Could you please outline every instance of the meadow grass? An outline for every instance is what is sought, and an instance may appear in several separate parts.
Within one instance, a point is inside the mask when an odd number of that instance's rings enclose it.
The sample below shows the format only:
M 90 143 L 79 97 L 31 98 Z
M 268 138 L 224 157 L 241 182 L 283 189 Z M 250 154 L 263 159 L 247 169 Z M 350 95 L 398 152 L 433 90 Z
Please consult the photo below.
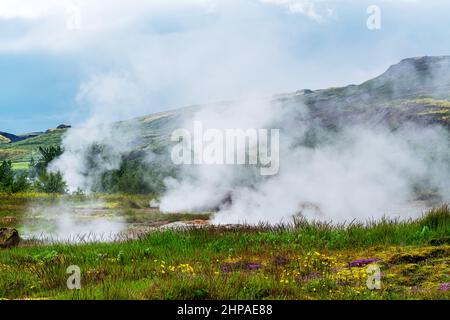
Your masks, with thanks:
M 11 299 L 243 299 L 448 299 L 450 296 L 444 285 L 450 281 L 450 211 L 447 205 L 430 211 L 420 219 L 401 222 L 385 219 L 363 223 L 342 225 L 314 222 L 298 219 L 289 225 L 271 226 L 238 226 L 195 228 L 190 229 L 155 231 L 136 240 L 126 240 L 109 243 L 55 243 L 46 245 L 31 241 L 24 241 L 20 247 L 0 251 L 0 298 Z M 68 290 L 66 284 L 68 276 L 66 269 L 71 265 L 80 266 L 82 289 L 73 291 Z M 368 277 L 367 267 L 376 264 L 381 270 L 381 290 L 369 290 L 366 284 Z M 111 202 L 131 200 L 139 202 L 139 197 L 117 196 L 106 196 Z M 35 194 L 35 198 L 48 199 L 52 197 Z M 0 196 L 0 208 L 5 205 L 5 199 Z M 18 195 L 17 199 L 27 199 Z
M 13 170 L 18 171 L 25 171 L 29 169 L 30 162 L 16 162 L 12 164 Z

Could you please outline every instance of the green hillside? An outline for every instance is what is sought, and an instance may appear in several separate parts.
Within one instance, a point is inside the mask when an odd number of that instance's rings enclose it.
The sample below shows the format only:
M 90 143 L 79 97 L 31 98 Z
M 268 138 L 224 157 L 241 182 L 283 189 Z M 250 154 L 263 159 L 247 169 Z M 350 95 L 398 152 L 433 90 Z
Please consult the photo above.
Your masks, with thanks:
M 10 160 L 15 163 L 20 162 L 26 162 L 30 161 L 33 152 L 37 150 L 39 146 L 44 146 L 59 145 L 61 142 L 62 136 L 66 130 L 57 130 L 17 142 L 5 144 L 0 144 L 0 160 Z
M 386 72 L 375 78 L 358 85 L 312 91 L 307 89 L 291 93 L 277 95 L 269 99 L 271 103 L 284 106 L 293 119 L 302 117 L 304 106 L 308 108 L 312 118 L 319 121 L 326 127 L 338 127 L 356 123 L 385 124 L 393 128 L 397 128 L 405 122 L 414 122 L 422 125 L 437 124 L 450 128 L 450 57 L 445 55 L 440 57 L 423 57 L 404 59 L 399 63 L 390 67 Z M 155 151 L 162 150 L 168 146 L 170 133 L 184 121 L 192 116 L 201 106 L 197 105 L 166 112 L 155 114 L 116 123 L 115 127 L 122 129 L 129 127 L 134 130 L 138 129 L 140 134 L 129 142 L 129 147 L 136 151 L 138 156 L 140 151 L 149 150 Z M 0 160 L 11 160 L 17 167 L 24 166 L 19 164 L 30 161 L 33 152 L 41 146 L 59 145 L 66 129 L 56 129 L 37 136 L 20 141 L 8 143 L 8 138 L 0 135 Z M 211 108 L 225 108 L 234 102 L 224 102 L 207 106 Z

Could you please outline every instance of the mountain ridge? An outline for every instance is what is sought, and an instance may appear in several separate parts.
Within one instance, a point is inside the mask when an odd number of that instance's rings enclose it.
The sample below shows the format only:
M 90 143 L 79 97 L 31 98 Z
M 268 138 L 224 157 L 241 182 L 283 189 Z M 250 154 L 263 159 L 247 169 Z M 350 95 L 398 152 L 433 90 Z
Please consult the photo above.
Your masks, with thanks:
M 294 115 L 299 112 L 301 106 L 306 106 L 313 117 L 318 119 L 328 127 L 338 127 L 345 124 L 362 122 L 371 125 L 386 124 L 394 128 L 405 122 L 415 122 L 422 125 L 439 124 L 450 129 L 450 56 L 424 56 L 403 59 L 398 63 L 392 65 L 383 73 L 358 85 L 350 85 L 342 87 L 315 90 L 303 89 L 290 93 L 274 95 L 267 99 L 272 102 L 284 104 L 292 110 Z M 168 142 L 170 132 L 179 124 L 181 119 L 193 114 L 198 110 L 204 107 L 212 107 L 223 108 L 235 102 L 230 101 L 206 105 L 195 105 L 138 117 L 115 123 L 117 127 L 139 125 L 144 129 L 137 145 L 138 150 L 158 146 L 165 146 Z M 70 128 L 65 128 L 61 130 L 50 130 L 40 135 L 23 139 L 19 136 L 5 133 L 6 139 L 12 138 L 9 143 L 0 143 L 0 160 L 5 159 L 16 161 L 27 161 L 31 156 L 32 150 L 42 145 L 60 143 L 64 132 Z

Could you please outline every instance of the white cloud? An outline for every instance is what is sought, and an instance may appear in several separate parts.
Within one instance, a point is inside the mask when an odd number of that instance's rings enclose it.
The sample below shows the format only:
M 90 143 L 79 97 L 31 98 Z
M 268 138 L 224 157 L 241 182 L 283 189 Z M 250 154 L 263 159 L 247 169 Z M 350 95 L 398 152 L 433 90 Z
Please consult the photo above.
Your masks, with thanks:
M 13 39 L 4 40 L 0 38 L 0 51 L 21 51 L 35 49 L 57 52 L 78 49 L 91 42 L 95 42 L 102 37 L 111 36 L 115 32 L 126 29 L 133 31 L 133 27 L 147 17 L 169 10 L 196 9 L 194 10 L 212 11 L 215 5 L 223 0 L 154 0 L 150 1 L 142 0 L 111 0 L 107 2 L 98 0 L 0 0 L 0 20 L 30 21 L 29 28 Z M 74 14 L 79 15 L 80 24 L 79 28 L 71 28 L 70 24 Z
M 128 1 L 112 0 L 106 4 L 104 1 L 98 0 L 13 0 L 0 0 L 0 18 L 5 18 L 9 19 L 13 18 L 34 19 L 42 18 L 49 15 L 60 13 L 71 7 L 76 6 L 87 10 L 102 11 L 105 16 L 114 12 L 126 15 L 132 12 L 140 12 L 144 9 L 160 8 L 165 7 L 194 6 L 204 6 L 218 1 L 208 0 L 154 0 L 150 1 L 140 0 L 130 0 Z
M 337 1 L 302 0 L 112 0 L 107 2 L 98 0 L 0 0 L 0 23 L 12 25 L 5 34 L 0 31 L 0 53 L 42 53 L 67 60 L 80 66 L 82 80 L 78 97 L 81 104 L 90 106 L 97 111 L 101 109 L 110 110 L 116 105 L 115 113 L 125 116 L 143 114 L 183 105 L 238 98 L 250 94 L 268 95 L 305 88 L 313 89 L 361 82 L 385 70 L 389 65 L 409 56 L 422 54 L 427 46 L 403 35 L 413 31 L 411 23 L 397 26 L 396 32 L 381 34 L 376 38 L 365 38 L 360 34 L 367 30 L 365 22 L 366 14 L 365 8 L 359 12 L 360 29 L 355 28 L 358 23 L 346 16 L 346 12 L 355 12 L 355 7 L 348 3 L 359 3 L 358 0 Z M 75 7 L 80 10 L 80 29 L 67 29 L 67 20 Z M 333 8 L 341 19 L 331 19 L 318 27 L 313 21 L 322 21 L 334 14 Z M 292 14 L 299 14 L 302 19 L 285 19 Z M 132 106 L 129 113 L 123 114 L 125 104 Z M 114 93 L 105 104 L 105 92 Z M 446 41 L 436 41 L 443 48 Z M 390 14 L 404 14 L 401 10 Z
M 259 0 L 263 3 L 281 6 L 286 8 L 292 13 L 305 15 L 314 20 L 318 22 L 322 22 L 328 17 L 333 16 L 333 10 L 330 8 L 322 8 L 318 9 L 316 5 L 317 2 L 310 0 Z
M 93 75 L 81 85 L 77 96 L 77 100 L 81 108 L 88 109 L 88 113 L 95 116 L 91 118 L 91 125 L 101 124 L 107 122 L 117 121 L 131 117 L 141 110 L 144 105 L 144 93 L 141 87 L 132 79 L 128 75 L 112 73 L 113 74 L 107 74 Z
M 23 0 L 19 1 L 11 0 L 0 0 L 0 18 L 7 19 L 38 19 L 50 14 L 60 11 L 67 5 L 67 1 L 43 0 Z

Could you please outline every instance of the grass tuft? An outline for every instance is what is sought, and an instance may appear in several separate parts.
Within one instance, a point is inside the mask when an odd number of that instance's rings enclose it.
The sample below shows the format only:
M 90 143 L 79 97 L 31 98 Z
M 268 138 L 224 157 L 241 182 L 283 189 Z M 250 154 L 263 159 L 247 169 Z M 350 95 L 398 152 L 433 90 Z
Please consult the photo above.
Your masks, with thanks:
M 428 211 L 421 220 L 420 222 L 422 226 L 434 231 L 446 231 L 450 234 L 450 208 L 448 204 L 445 204 L 440 207 L 434 208 Z

